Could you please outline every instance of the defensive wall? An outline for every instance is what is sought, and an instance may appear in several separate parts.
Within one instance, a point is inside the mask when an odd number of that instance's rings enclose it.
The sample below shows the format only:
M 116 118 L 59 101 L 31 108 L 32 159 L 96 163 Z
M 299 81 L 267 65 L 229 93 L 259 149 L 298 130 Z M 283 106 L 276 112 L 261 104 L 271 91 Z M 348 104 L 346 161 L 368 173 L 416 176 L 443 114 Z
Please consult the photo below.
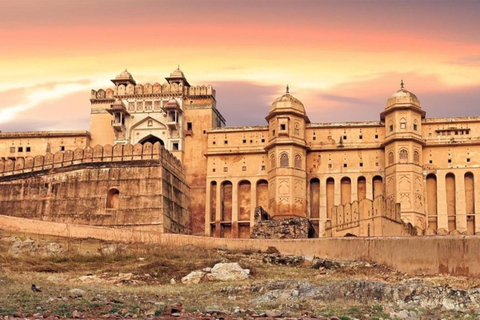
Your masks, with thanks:
M 42 156 L 19 158 L 15 160 L 0 160 L 0 214 L 41 220 L 91 225 L 143 229 L 163 232 L 190 233 L 190 217 L 188 212 L 189 196 L 189 189 L 186 183 L 181 163 L 158 143 L 154 144 L 146 143 L 133 145 L 98 146 L 47 154 Z
M 363 199 L 342 205 L 336 206 L 332 208 L 332 219 L 326 223 L 326 235 L 335 237 L 348 235 L 363 236 L 404 236 L 422 234 L 421 230 L 419 231 L 410 224 L 405 224 L 401 218 L 401 207 L 400 203 L 396 203 L 389 198 L 385 198 L 382 194 L 374 198 L 374 200 L 368 199 Z
M 0 215 L 0 228 L 13 231 L 52 235 L 56 236 L 80 238 L 93 238 L 113 241 L 128 242 L 157 243 L 174 246 L 195 245 L 204 248 L 217 248 L 233 250 L 265 250 L 271 246 L 276 247 L 282 254 L 309 255 L 333 258 L 355 260 L 364 260 L 384 264 L 403 272 L 434 274 L 447 274 L 474 277 L 480 277 L 480 259 L 478 255 L 480 251 L 480 237 L 472 236 L 451 236 L 393 237 L 372 237 L 352 238 L 348 237 L 283 240 L 273 239 L 235 239 L 204 237 L 136 230 L 99 227 L 42 221 Z

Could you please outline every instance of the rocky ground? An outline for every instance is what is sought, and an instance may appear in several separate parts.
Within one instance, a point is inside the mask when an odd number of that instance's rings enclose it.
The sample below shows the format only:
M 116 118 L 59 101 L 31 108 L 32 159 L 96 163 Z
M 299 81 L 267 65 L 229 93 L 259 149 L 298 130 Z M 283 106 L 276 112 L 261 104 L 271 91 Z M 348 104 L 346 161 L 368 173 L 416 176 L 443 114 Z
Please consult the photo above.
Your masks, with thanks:
M 271 247 L 265 252 L 229 252 L 221 250 L 207 250 L 190 246 L 180 248 L 151 245 L 109 243 L 95 240 L 77 240 L 12 233 L 0 231 L 0 318 L 8 319 L 61 318 L 109 319 L 118 318 L 248 319 L 265 318 L 344 320 L 349 319 L 480 319 L 480 279 L 400 273 L 385 266 L 359 261 L 339 261 L 308 256 L 284 256 Z M 32 291 L 32 284 L 42 292 Z

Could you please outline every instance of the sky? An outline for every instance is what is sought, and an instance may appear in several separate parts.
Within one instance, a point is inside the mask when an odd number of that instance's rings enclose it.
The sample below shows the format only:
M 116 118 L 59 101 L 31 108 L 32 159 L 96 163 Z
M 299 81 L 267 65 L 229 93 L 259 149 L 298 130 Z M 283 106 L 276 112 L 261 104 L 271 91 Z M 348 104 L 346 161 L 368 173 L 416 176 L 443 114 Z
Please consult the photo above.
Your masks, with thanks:
M 398 90 L 403 78 L 406 89 L 416 94 L 428 117 L 440 117 L 480 115 L 480 1 L 392 1 L 224 0 L 136 0 L 88 0 L 78 1 L 56 0 L 1 0 L 0 8 L 0 131 L 8 131 L 89 129 L 90 90 L 112 87 L 110 80 L 127 68 L 138 83 L 162 82 L 179 64 L 191 85 L 212 84 L 217 91 L 217 107 L 230 126 L 266 124 L 265 117 L 272 102 L 285 92 L 286 84 L 290 86 L 290 93 L 303 102 L 311 122 L 327 122 L 377 120 L 389 96 Z

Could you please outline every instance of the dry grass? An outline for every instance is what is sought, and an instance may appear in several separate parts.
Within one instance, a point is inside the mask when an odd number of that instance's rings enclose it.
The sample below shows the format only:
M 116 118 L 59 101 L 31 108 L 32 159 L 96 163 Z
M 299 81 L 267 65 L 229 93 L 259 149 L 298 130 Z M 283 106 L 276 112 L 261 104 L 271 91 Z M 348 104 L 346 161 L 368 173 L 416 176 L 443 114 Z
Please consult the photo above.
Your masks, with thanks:
M 299 315 L 303 312 L 327 315 L 344 315 L 344 319 L 351 317 L 366 319 L 385 318 L 381 306 L 362 306 L 339 304 L 324 305 L 319 301 L 302 300 L 294 303 L 286 300 L 264 303 L 252 303 L 252 298 L 260 295 L 263 289 L 284 283 L 287 287 L 302 282 L 321 284 L 344 280 L 348 278 L 367 279 L 396 282 L 401 280 L 406 276 L 383 267 L 354 269 L 345 268 L 325 274 L 304 266 L 293 267 L 267 265 L 245 253 L 226 253 L 191 246 L 177 247 L 139 244 L 121 245 L 112 254 L 99 254 L 97 250 L 108 243 L 92 239 L 78 240 L 10 233 L 2 231 L 0 237 L 16 236 L 23 238 L 30 237 L 40 241 L 54 241 L 67 248 L 66 252 L 53 256 L 25 255 L 15 256 L 7 252 L 11 244 L 0 240 L 0 315 L 32 315 L 72 317 L 76 311 L 85 317 L 98 317 L 104 315 L 136 315 L 143 318 L 149 315 L 160 315 L 166 306 L 180 301 L 189 312 L 204 311 L 208 306 L 231 312 L 236 308 L 262 311 L 276 309 L 288 310 Z M 251 278 L 241 282 L 202 283 L 195 285 L 182 285 L 180 279 L 192 271 L 212 266 L 221 261 L 237 261 L 242 267 L 251 269 Z M 465 279 L 449 277 L 447 279 L 439 277 L 427 281 L 460 283 Z M 86 291 L 81 297 L 74 297 L 69 291 L 75 287 Z M 41 293 L 35 293 L 30 290 L 32 282 L 43 289 Z M 80 281 L 81 277 L 89 274 L 94 275 L 95 281 Z M 121 274 L 131 274 L 127 280 L 116 281 Z M 479 284 L 477 280 L 470 280 L 471 286 Z M 172 278 L 176 280 L 177 284 L 169 284 Z

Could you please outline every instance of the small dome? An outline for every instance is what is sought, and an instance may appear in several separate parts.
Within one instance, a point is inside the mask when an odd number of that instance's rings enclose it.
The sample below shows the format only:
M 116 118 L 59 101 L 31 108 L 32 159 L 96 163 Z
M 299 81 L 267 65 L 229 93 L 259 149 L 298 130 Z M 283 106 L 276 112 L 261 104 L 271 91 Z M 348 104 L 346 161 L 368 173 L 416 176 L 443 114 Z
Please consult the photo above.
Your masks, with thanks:
M 184 74 L 178 67 L 177 69 L 173 71 L 170 75 L 170 78 L 185 78 Z
M 388 99 L 386 104 L 386 108 L 388 108 L 394 105 L 413 105 L 420 108 L 420 102 L 416 95 L 404 89 L 404 85 L 402 80 L 401 85 L 401 89 L 396 92 Z
M 297 99 L 290 94 L 286 93 L 280 97 L 275 100 L 272 104 L 270 109 L 269 112 L 271 112 L 275 111 L 279 109 L 293 109 L 302 113 L 305 114 L 305 109 L 303 104 Z
M 124 70 L 126 71 L 124 71 L 118 75 L 117 75 L 115 79 L 120 80 L 126 79 L 133 80 L 133 78 L 131 74 L 127 71 L 127 69 Z

